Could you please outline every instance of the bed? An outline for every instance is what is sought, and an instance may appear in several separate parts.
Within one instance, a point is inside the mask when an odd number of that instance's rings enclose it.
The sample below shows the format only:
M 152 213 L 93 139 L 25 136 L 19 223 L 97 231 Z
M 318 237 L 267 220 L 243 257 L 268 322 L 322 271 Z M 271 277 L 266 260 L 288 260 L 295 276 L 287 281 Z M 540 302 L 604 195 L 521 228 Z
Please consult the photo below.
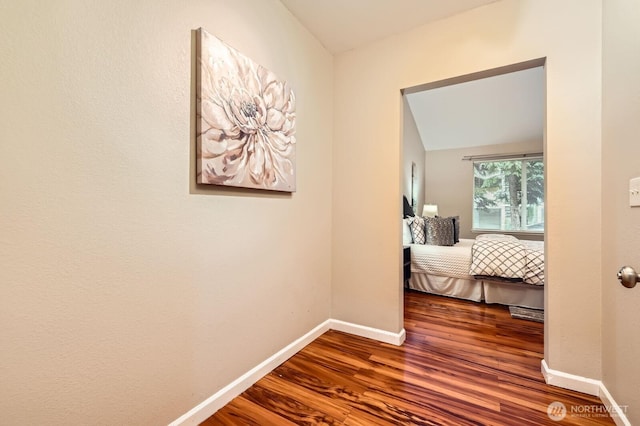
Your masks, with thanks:
M 480 302 L 492 303 L 541 309 L 544 305 L 544 263 L 543 242 L 519 240 L 513 236 L 479 236 L 475 239 L 460 239 L 454 246 L 445 246 L 421 244 L 410 244 L 411 256 L 411 274 L 408 285 L 410 289 Z

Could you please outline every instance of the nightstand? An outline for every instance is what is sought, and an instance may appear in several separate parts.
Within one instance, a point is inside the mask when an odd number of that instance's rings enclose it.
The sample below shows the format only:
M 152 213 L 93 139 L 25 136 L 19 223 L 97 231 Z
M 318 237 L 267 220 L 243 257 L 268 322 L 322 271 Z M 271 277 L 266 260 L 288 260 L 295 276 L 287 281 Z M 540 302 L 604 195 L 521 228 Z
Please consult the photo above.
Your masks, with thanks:
M 410 278 L 411 274 L 411 257 L 410 246 L 403 246 L 403 271 L 404 287 L 408 289 L 408 282 Z

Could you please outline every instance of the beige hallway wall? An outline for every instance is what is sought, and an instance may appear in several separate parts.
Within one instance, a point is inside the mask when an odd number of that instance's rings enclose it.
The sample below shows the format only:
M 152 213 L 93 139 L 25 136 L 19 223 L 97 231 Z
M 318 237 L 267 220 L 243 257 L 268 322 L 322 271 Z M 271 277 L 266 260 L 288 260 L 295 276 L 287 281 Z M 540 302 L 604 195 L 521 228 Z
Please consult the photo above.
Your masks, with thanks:
M 337 56 L 335 62 L 333 213 L 333 281 L 332 304 L 334 317 L 395 332 L 402 329 L 400 204 L 401 179 L 400 120 L 400 89 L 546 56 L 547 111 L 546 146 L 547 199 L 547 296 L 546 359 L 551 368 L 591 378 L 601 378 L 600 288 L 601 264 L 600 210 L 584 207 L 600 205 L 601 129 L 600 99 L 601 93 L 601 1 L 504 0 L 430 24 Z
M 1 52 L 0 81 L 0 275 L 0 424 L 99 424 L 160 425 L 172 421 L 330 316 L 332 58 L 277 0 L 125 1 L 0 1 Z M 290 195 L 193 188 L 193 148 L 190 143 L 192 31 L 201 26 L 291 83 L 297 97 L 297 193 Z

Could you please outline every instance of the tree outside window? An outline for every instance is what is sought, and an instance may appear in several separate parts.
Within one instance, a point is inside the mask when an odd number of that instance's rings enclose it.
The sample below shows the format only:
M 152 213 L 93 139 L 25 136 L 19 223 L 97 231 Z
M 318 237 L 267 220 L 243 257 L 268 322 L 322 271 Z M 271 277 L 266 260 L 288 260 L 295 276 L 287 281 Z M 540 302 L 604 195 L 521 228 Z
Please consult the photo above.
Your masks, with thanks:
M 521 159 L 486 161 L 477 161 L 473 163 L 474 177 L 473 228 L 479 230 L 516 231 L 544 232 L 544 167 L 542 157 Z

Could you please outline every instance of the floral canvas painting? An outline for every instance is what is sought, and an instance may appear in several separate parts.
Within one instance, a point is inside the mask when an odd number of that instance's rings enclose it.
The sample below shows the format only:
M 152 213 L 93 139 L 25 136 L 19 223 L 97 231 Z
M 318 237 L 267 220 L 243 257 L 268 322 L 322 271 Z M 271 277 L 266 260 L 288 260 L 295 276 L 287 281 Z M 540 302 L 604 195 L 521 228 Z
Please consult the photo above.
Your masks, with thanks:
M 294 192 L 296 188 L 296 176 L 295 157 L 296 150 L 295 125 L 295 96 L 288 83 L 279 79 L 272 72 L 243 55 L 203 29 L 198 29 L 197 65 L 197 183 Z

